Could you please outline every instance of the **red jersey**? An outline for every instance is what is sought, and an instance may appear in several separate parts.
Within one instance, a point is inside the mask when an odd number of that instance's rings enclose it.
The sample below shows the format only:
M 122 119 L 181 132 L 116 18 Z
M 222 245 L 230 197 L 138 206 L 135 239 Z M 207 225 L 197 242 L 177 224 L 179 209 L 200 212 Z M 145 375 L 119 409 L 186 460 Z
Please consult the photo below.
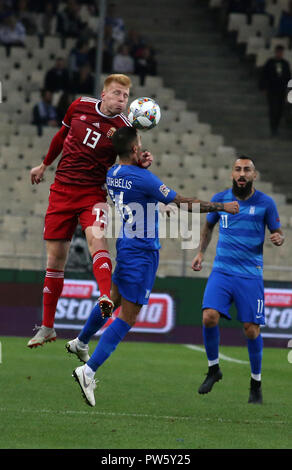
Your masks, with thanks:
M 121 113 L 111 117 L 104 115 L 99 109 L 101 101 L 90 97 L 80 97 L 72 103 L 69 107 L 62 123 L 70 129 L 64 142 L 62 156 L 57 167 L 55 179 L 62 183 L 90 186 L 94 185 L 101 186 L 105 184 L 107 171 L 115 162 L 117 155 L 111 142 L 111 137 L 116 130 L 122 127 L 132 126 L 126 116 Z

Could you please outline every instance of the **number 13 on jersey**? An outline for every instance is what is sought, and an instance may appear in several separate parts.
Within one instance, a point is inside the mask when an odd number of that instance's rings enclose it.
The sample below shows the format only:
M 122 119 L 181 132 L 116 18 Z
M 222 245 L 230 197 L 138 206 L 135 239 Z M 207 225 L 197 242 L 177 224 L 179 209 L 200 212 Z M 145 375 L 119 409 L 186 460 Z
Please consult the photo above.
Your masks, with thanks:
M 88 128 L 86 129 L 87 133 L 82 143 L 94 149 L 96 146 L 101 136 L 101 134 L 97 132 L 92 130 L 91 128 Z

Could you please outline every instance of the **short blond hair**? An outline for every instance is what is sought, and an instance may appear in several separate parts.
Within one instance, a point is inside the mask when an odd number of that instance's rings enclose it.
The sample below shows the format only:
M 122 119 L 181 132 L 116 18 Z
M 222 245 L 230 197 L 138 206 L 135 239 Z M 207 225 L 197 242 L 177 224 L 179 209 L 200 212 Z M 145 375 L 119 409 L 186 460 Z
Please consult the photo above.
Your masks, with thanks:
M 122 74 L 110 74 L 105 80 L 103 89 L 105 90 L 110 85 L 114 82 L 116 82 L 125 87 L 130 88 L 132 85 L 131 79 L 126 75 Z

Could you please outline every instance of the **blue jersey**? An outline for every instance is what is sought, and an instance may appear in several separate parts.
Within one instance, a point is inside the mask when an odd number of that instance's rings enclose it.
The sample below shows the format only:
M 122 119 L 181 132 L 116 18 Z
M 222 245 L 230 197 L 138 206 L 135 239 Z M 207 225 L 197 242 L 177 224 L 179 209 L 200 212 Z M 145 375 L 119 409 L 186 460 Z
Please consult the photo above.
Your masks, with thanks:
M 238 214 L 228 214 L 224 212 L 210 213 L 207 214 L 207 221 L 211 224 L 216 224 L 220 219 L 219 236 L 214 263 L 212 270 L 234 275 L 251 278 L 259 278 L 263 276 L 263 245 L 265 237 L 265 230 L 266 225 L 270 231 L 280 228 L 280 221 L 276 205 L 272 198 L 257 190 L 254 193 L 249 199 L 243 201 L 236 198 L 233 193 L 232 188 L 213 195 L 212 201 L 217 202 L 229 202 L 237 200 L 241 209 Z
M 121 249 L 128 248 L 136 248 L 146 250 L 156 250 L 160 248 L 158 229 L 158 201 L 162 202 L 166 204 L 172 202 L 176 195 L 175 191 L 166 187 L 160 179 L 148 170 L 139 167 L 134 165 L 115 165 L 109 169 L 107 176 L 107 186 L 109 194 L 115 205 L 121 214 L 122 222 L 121 232 L 117 241 L 117 248 Z

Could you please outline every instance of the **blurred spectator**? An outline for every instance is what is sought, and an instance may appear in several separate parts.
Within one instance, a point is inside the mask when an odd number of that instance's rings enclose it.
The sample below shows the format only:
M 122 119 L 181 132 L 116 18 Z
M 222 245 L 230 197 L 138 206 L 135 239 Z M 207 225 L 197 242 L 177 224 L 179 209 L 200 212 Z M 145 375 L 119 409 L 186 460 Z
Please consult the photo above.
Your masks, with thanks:
M 111 26 L 107 25 L 104 29 L 103 52 L 102 69 L 102 73 L 112 73 L 112 66 L 114 54 L 114 41 L 112 37 L 112 31 Z M 97 49 L 95 45 L 89 49 L 89 62 L 93 71 L 96 67 L 96 53 Z
M 86 27 L 86 23 L 82 22 L 80 15 L 80 6 L 76 0 L 67 0 L 67 5 L 64 10 L 57 14 L 57 32 L 64 38 L 71 37 L 75 38 L 79 37 L 85 33 Z
M 49 3 L 53 5 L 53 9 L 55 14 L 57 13 L 57 10 L 60 4 L 60 0 L 50 0 L 42 2 L 41 2 L 38 0 L 29 0 L 29 9 L 32 11 L 39 13 L 43 13 L 46 11 L 46 7 L 47 3 Z
M 94 78 L 89 64 L 86 64 L 81 67 L 80 67 L 79 71 L 74 74 L 71 81 L 70 89 L 72 93 L 77 94 L 92 95 L 94 90 Z
M 44 2 L 44 11 L 38 14 L 37 17 L 36 21 L 37 25 L 37 30 L 38 34 L 42 37 L 47 36 L 51 36 L 56 34 L 57 22 L 57 16 L 55 12 L 55 7 L 53 1 L 48 1 L 50 2 Z
M 56 61 L 55 66 L 48 71 L 45 76 L 44 88 L 52 92 L 57 92 L 61 90 L 65 90 L 68 86 L 69 78 L 69 72 L 67 68 L 65 59 L 61 58 L 57 58 Z
M 250 6 L 251 1 L 249 0 L 228 0 L 224 3 L 227 3 L 227 12 L 230 13 L 245 13 L 248 11 L 247 10 Z
M 65 91 L 60 97 L 56 107 L 58 125 L 61 126 L 65 115 L 69 107 L 74 100 L 74 95 Z
M 139 74 L 140 81 L 140 85 L 144 87 L 145 81 L 145 79 L 147 75 L 152 75 L 152 76 L 157 74 L 157 66 L 156 61 L 153 55 L 152 54 L 150 47 L 146 46 L 140 51 L 140 55 L 136 58 L 135 63 L 135 72 L 138 76 Z
M 56 109 L 52 104 L 52 98 L 53 96 L 51 91 L 45 89 L 41 91 L 41 99 L 33 108 L 33 119 L 32 123 L 38 127 L 38 135 L 42 135 L 42 130 L 43 126 L 49 126 L 53 127 L 57 126 L 57 113 Z
M 0 0 L 0 23 L 9 15 L 13 13 L 11 7 L 11 6 L 4 1 L 2 0 Z
M 26 31 L 24 25 L 19 21 L 17 19 L 12 13 L 5 17 L 5 18 L 0 26 L 0 43 L 6 46 L 18 46 L 25 47 Z
M 112 30 L 112 36 L 115 42 L 119 45 L 123 43 L 125 39 L 125 28 L 124 21 L 121 17 L 117 16 L 116 7 L 115 3 L 110 3 L 108 7 L 108 13 L 105 20 L 105 25 L 110 26 L 111 26 Z
M 266 4 L 266 0 L 228 0 L 222 3 L 227 3 L 227 9 L 228 13 L 245 13 L 249 14 L 258 13 L 265 13 Z
M 113 62 L 113 72 L 118 73 L 134 73 L 134 60 L 129 54 L 129 50 L 128 45 L 124 44 L 119 47 L 118 52 L 114 57 Z
M 138 32 L 134 30 L 130 30 L 127 36 L 125 43 L 128 45 L 130 54 L 134 59 L 140 55 L 142 51 L 145 46 L 145 42 Z
M 30 35 L 36 34 L 37 31 L 36 20 L 35 14 L 31 12 L 29 8 L 28 1 L 26 0 L 17 0 L 16 5 L 15 13 L 17 18 L 24 26 L 27 34 Z
M 71 76 L 76 72 L 84 65 L 88 63 L 89 63 L 90 59 L 89 52 L 89 42 L 86 40 L 78 40 L 75 47 L 72 49 L 69 55 L 69 71 L 71 75 Z
M 284 46 L 278 45 L 275 49 L 275 56 L 272 58 L 267 60 L 262 69 L 260 80 L 260 89 L 266 92 L 268 104 L 271 134 L 273 137 L 277 135 L 280 123 L 285 107 L 286 102 L 288 81 L 289 81 L 291 77 L 290 66 L 288 61 L 284 59 Z
M 289 37 L 291 41 L 292 35 L 292 0 L 289 1 L 289 2 L 287 11 L 283 10 L 279 21 L 278 32 L 277 36 L 282 37 Z

